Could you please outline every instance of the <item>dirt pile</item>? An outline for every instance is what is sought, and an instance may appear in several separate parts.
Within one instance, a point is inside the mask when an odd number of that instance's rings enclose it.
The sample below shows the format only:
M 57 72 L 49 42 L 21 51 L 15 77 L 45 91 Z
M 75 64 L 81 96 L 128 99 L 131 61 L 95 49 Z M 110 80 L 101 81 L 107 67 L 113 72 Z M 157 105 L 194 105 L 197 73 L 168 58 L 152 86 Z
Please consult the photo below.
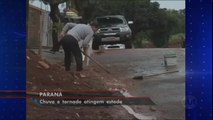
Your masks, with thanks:
M 89 67 L 84 70 L 84 73 L 87 77 L 83 79 L 75 79 L 70 72 L 65 72 L 62 65 L 55 64 L 51 64 L 47 61 L 38 56 L 34 51 L 27 50 L 27 58 L 26 62 L 27 68 L 27 90 L 106 90 L 105 81 L 110 81 L 109 77 L 106 78 L 105 73 L 95 68 L 91 68 Z M 27 120 L 63 120 L 67 119 L 70 120 L 104 120 L 102 119 L 109 120 L 117 120 L 128 119 L 135 120 L 135 118 L 126 111 L 120 106 L 114 106 L 108 107 L 104 106 L 92 107 L 82 106 L 84 107 L 76 106 L 41 106 L 34 103 L 32 99 L 27 99 Z M 101 77 L 101 76 L 105 76 L 105 77 Z
M 26 72 L 27 76 L 27 89 L 30 90 L 82 90 L 101 89 L 105 89 L 103 84 L 98 80 L 90 80 L 90 78 L 89 77 L 82 79 L 75 79 L 73 76 L 72 72 L 65 72 L 63 66 L 56 64 L 51 64 L 47 61 L 38 56 L 36 53 L 30 50 L 27 50 L 27 58 L 26 62 L 27 70 Z M 91 71 L 89 70 L 85 70 L 85 74 L 90 74 Z

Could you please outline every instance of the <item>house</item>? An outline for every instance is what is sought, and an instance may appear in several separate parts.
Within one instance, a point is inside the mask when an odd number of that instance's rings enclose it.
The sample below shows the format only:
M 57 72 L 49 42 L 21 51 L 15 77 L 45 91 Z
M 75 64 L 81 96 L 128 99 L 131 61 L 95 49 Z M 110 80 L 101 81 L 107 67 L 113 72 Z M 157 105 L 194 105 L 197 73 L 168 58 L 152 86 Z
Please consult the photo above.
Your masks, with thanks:
M 29 5 L 29 9 L 28 22 L 28 29 L 27 44 L 27 48 L 39 48 L 40 46 L 45 47 L 51 47 L 52 45 L 52 40 L 51 29 L 52 24 L 51 20 L 49 16 L 49 11 L 44 10 L 40 8 L 36 7 L 32 5 Z

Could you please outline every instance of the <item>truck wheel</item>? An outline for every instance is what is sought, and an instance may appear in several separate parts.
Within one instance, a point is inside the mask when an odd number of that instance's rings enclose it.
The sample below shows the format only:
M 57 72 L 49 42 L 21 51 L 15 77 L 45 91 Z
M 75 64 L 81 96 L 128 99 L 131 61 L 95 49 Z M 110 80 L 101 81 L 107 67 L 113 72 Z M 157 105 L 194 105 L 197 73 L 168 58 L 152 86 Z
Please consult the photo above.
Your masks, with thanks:
M 127 49 L 131 49 L 132 48 L 132 44 L 130 40 L 126 42 L 125 45 L 126 50 Z
M 99 44 L 97 42 L 93 41 L 92 45 L 92 49 L 95 50 L 99 50 Z

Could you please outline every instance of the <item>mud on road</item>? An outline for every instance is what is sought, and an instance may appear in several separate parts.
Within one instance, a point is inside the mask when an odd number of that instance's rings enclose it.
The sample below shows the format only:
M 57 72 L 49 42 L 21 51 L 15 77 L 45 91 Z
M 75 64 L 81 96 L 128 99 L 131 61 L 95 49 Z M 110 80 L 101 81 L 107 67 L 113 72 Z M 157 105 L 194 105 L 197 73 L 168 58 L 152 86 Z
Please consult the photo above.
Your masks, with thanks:
M 182 105 L 185 94 L 185 49 L 174 48 L 167 48 L 165 49 L 141 49 L 119 50 L 108 50 L 103 53 L 99 54 L 94 53 L 92 56 L 109 70 L 112 74 L 108 74 L 91 62 L 90 66 L 84 68 L 84 74 L 88 77 L 77 81 L 71 74 L 64 71 L 63 66 L 63 53 L 50 54 L 43 49 L 42 58 L 50 65 L 50 69 L 47 70 L 40 68 L 37 62 L 40 58 L 31 52 L 27 52 L 31 59 L 27 61 L 27 89 L 30 90 L 96 90 L 123 89 L 128 90 L 131 95 L 136 96 L 146 96 L 152 99 L 157 104 L 154 106 L 147 106 L 141 105 L 135 106 L 131 106 L 135 112 L 150 116 L 155 116 L 158 120 L 171 119 L 185 119 L 185 110 L 183 105 Z M 95 119 L 104 119 L 108 120 L 115 119 L 136 119 L 120 106 L 108 107 L 43 107 L 35 105 L 29 98 L 27 106 L 28 111 L 27 116 L 28 119 L 44 118 L 45 119 Z M 171 52 L 176 53 L 178 63 L 176 67 L 165 68 L 163 62 L 163 55 Z M 147 75 L 164 72 L 172 70 L 179 70 L 179 72 L 174 74 L 157 76 L 157 77 L 146 79 L 139 81 L 133 80 L 132 77 L 138 75 Z M 72 65 L 72 69 L 74 70 L 74 65 Z
M 40 90 L 108 90 L 108 87 L 103 83 L 104 79 L 109 80 L 113 79 L 108 76 L 102 77 L 101 73 L 98 69 L 89 67 L 85 69 L 84 74 L 88 77 L 84 79 L 75 79 L 70 72 L 65 72 L 63 67 L 60 62 L 54 64 L 49 62 L 48 60 L 40 57 L 32 51 L 28 50 L 27 53 L 27 90 L 35 90 L 33 91 Z M 130 119 L 135 120 L 135 118 L 126 111 L 120 106 L 104 107 L 85 107 L 61 106 L 55 107 L 57 106 L 41 106 L 35 103 L 30 97 L 27 101 L 27 120 L 64 120 L 66 119 L 71 120 L 71 119 L 75 120 L 79 119 L 80 120 L 104 120 L 102 119 L 109 120 L 113 120 Z M 37 61 L 43 61 L 51 67 L 48 69 L 44 69 Z
M 179 48 L 152 48 L 150 49 L 141 49 L 119 50 L 111 50 L 107 51 L 103 54 L 99 55 L 94 55 L 94 58 L 104 64 L 119 81 L 129 92 L 132 96 L 146 96 L 150 98 L 157 104 L 153 107 L 147 106 L 136 106 L 135 108 L 136 112 L 142 113 L 146 113 L 148 115 L 153 115 L 157 117 L 157 119 L 163 120 L 166 119 L 177 119 L 184 120 L 185 118 L 184 95 L 185 97 L 185 49 Z M 177 61 L 175 66 L 171 66 L 165 67 L 164 62 L 164 54 L 176 54 L 176 59 Z M 163 74 L 158 76 L 142 79 L 144 80 L 137 80 L 131 79 L 135 76 L 147 76 L 171 71 L 180 71 L 170 74 Z

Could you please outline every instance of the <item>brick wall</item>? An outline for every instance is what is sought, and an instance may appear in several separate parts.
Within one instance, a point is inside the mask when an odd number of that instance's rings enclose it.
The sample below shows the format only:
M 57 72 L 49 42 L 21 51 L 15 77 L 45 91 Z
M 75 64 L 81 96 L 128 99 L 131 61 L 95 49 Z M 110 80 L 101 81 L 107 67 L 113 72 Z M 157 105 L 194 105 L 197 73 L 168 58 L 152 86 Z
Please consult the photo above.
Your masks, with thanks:
M 35 8 L 31 7 L 29 7 L 29 13 L 28 17 L 29 15 L 28 22 L 28 32 L 27 47 L 30 48 L 37 48 L 39 47 L 40 37 L 40 25 L 41 27 L 40 20 L 40 15 L 42 14 L 41 11 Z

